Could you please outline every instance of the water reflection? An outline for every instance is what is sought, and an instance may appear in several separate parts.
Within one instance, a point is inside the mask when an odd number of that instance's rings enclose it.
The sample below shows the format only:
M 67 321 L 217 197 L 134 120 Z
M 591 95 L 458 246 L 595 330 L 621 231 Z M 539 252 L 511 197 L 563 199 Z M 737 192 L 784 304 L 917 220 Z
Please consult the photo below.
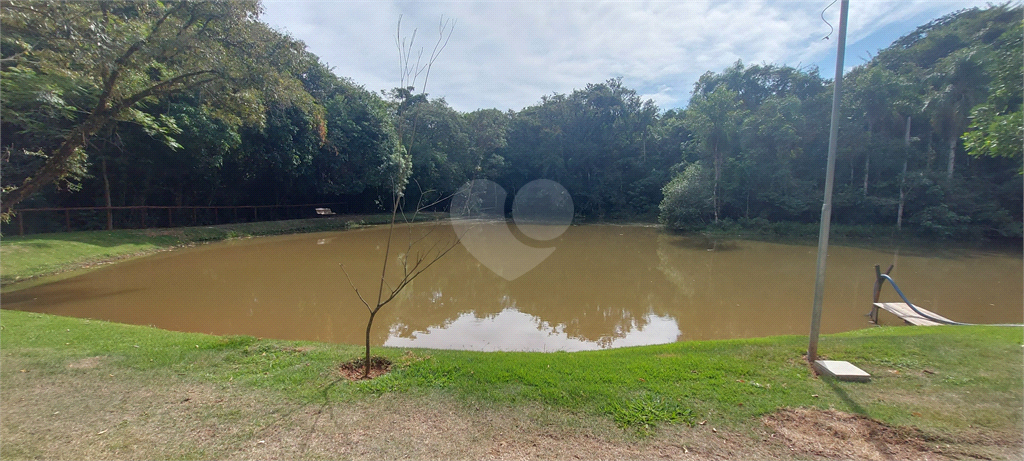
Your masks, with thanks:
M 375 344 L 491 350 L 574 350 L 692 340 L 807 333 L 814 282 L 815 247 L 744 241 L 716 242 L 665 234 L 651 227 L 590 225 L 570 227 L 563 235 L 546 243 L 555 251 L 532 270 L 511 281 L 497 275 L 459 246 L 418 278 L 377 316 L 371 340 Z M 376 300 L 386 230 L 378 228 L 342 232 L 274 237 L 221 243 L 155 255 L 97 270 L 81 276 L 3 295 L 3 307 L 154 326 L 174 330 L 359 344 L 364 340 L 367 313 L 338 266 L 342 263 L 365 298 Z M 831 246 L 821 331 L 829 333 L 866 327 L 876 264 L 898 263 L 893 276 L 913 302 L 955 320 L 974 323 L 1020 323 L 1022 314 L 1022 262 L 1018 255 L 989 252 L 946 252 L 941 257 Z M 408 246 L 429 231 L 437 232 L 421 242 L 452 237 L 450 226 L 415 225 L 398 229 L 388 277 L 392 285 L 400 276 L 402 257 L 416 254 L 417 246 Z M 897 301 L 895 292 L 883 292 L 883 301 Z M 899 323 L 883 316 L 884 323 Z
M 429 327 L 424 331 L 413 331 L 403 324 L 392 325 L 390 335 L 383 345 L 394 347 L 417 347 L 487 351 L 570 351 L 589 350 L 675 342 L 680 334 L 675 318 L 649 315 L 643 325 L 632 324 L 626 331 L 614 331 L 596 341 L 589 341 L 570 336 L 564 324 L 553 324 L 513 308 L 507 308 L 494 315 L 479 318 L 473 313 L 464 313 L 447 324 Z

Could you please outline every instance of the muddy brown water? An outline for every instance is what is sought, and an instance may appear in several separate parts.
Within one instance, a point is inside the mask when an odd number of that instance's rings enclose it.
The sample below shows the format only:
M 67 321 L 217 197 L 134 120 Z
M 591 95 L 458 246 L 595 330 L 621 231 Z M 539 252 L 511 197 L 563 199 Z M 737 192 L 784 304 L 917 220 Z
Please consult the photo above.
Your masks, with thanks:
M 530 242 L 530 246 L 555 248 L 538 266 L 511 281 L 500 277 L 460 244 L 415 280 L 377 315 L 371 337 L 374 345 L 482 350 L 579 350 L 686 341 L 808 333 L 813 294 L 816 247 L 743 240 L 717 241 L 667 234 L 654 227 L 605 225 L 571 226 L 563 235 L 546 242 Z M 222 242 L 153 255 L 106 267 L 76 277 L 3 294 L 3 308 L 154 326 L 168 330 L 363 344 L 368 314 L 351 287 L 373 303 L 379 285 L 387 229 L 380 227 L 339 232 L 294 235 Z M 828 260 L 822 328 L 823 334 L 870 327 L 866 314 L 870 311 L 875 265 L 896 264 L 892 275 L 912 302 L 956 321 L 975 323 L 1020 323 L 1024 314 L 1022 262 L 1019 252 L 944 249 L 935 251 L 875 250 L 831 245 Z M 430 245 L 450 243 L 454 233 L 449 225 L 420 224 L 396 229 L 387 281 L 396 285 L 409 240 L 423 237 L 409 254 L 425 254 Z M 898 325 L 903 322 L 883 311 L 880 323 Z M 882 291 L 882 301 L 899 301 L 888 285 Z M 513 260 L 524 247 L 513 245 L 504 254 Z M 351 286 L 339 265 L 343 263 L 352 280 Z

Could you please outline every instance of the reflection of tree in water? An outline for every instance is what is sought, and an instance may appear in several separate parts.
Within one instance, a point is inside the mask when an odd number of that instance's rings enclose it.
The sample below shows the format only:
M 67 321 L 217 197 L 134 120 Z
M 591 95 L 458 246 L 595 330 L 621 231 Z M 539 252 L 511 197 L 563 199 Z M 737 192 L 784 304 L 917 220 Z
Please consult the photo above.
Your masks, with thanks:
M 572 228 L 556 242 L 558 250 L 535 270 L 518 279 L 513 291 L 521 310 L 536 316 L 552 324 L 564 324 L 564 331 L 571 337 L 597 342 L 603 345 L 649 325 L 651 315 L 674 316 L 670 309 L 670 296 L 671 286 L 657 269 L 656 255 L 652 244 L 656 229 L 625 226 L 580 226 Z
M 659 264 L 653 245 L 655 229 L 611 226 L 582 226 L 571 228 L 552 244 L 558 249 L 535 269 L 512 281 L 498 277 L 460 248 L 439 264 L 435 270 L 416 280 L 407 299 L 399 300 L 381 320 L 392 325 L 390 335 L 408 338 L 432 328 L 442 328 L 468 312 L 478 319 L 493 317 L 509 308 L 534 316 L 537 329 L 564 333 L 570 338 L 593 342 L 605 348 L 614 340 L 647 326 L 651 315 L 671 316 L 670 304 L 675 288 L 657 268 Z
M 401 299 L 396 299 L 388 312 L 379 320 L 391 325 L 390 336 L 409 338 L 432 327 L 444 328 L 466 313 L 471 313 L 477 318 L 484 318 L 496 315 L 503 309 L 499 303 L 500 286 L 494 286 L 504 282 L 470 256 L 463 248 L 459 247 L 436 265 L 431 272 L 423 275 L 408 286 Z M 376 340 L 382 345 L 388 336 L 382 335 Z
M 416 280 L 406 299 L 399 301 L 383 320 L 393 326 L 391 334 L 409 339 L 417 333 L 445 327 L 469 312 L 476 319 L 492 318 L 510 307 L 536 318 L 535 328 L 607 347 L 618 338 L 649 327 L 653 315 L 675 319 L 684 340 L 763 336 L 784 333 L 804 333 L 806 320 L 785 314 L 794 310 L 794 303 L 809 302 L 813 279 L 813 247 L 741 241 L 714 241 L 661 233 L 656 229 L 626 226 L 591 225 L 572 227 L 552 244 L 558 249 L 535 269 L 510 282 L 498 277 L 459 247 L 437 270 Z M 386 339 L 382 333 L 375 340 L 382 344 Z
M 510 282 L 497 276 L 462 250 L 451 255 L 440 269 L 416 281 L 413 290 L 385 317 L 399 337 L 412 338 L 416 333 L 445 327 L 469 312 L 476 319 L 493 318 L 509 307 L 534 317 L 533 328 L 606 347 L 618 338 L 651 326 L 652 315 L 675 319 L 683 340 L 755 337 L 783 334 L 806 334 L 813 291 L 815 247 L 748 241 L 717 242 L 662 233 L 648 228 L 593 225 L 573 227 L 553 243 L 558 249 L 535 269 Z M 836 247 L 832 249 L 824 328 L 832 322 L 848 330 L 863 324 L 874 272 L 868 270 L 881 256 L 873 252 Z M 917 282 L 911 269 L 904 268 L 903 284 L 935 288 L 935 280 Z M 374 339 L 382 344 L 386 339 L 384 332 Z M 1013 299 L 1019 305 L 1019 292 Z
M 794 319 L 785 312 L 791 312 L 794 303 L 809 302 L 813 278 L 813 254 L 808 252 L 812 247 L 746 241 L 716 242 L 699 238 L 668 235 L 659 235 L 657 241 L 659 262 L 658 268 L 675 287 L 674 310 L 683 338 L 692 340 L 740 337 L 756 337 L 784 333 L 802 333 L 805 329 L 805 318 Z

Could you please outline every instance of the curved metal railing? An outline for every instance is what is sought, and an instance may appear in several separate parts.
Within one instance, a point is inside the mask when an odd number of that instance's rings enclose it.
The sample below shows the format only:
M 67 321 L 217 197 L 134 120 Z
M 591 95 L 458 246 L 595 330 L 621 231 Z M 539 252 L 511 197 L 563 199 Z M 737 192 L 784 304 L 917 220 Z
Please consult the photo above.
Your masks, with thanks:
M 913 311 L 924 318 L 941 324 L 952 325 L 970 326 L 974 325 L 995 326 L 1024 327 L 1024 324 L 975 324 L 958 322 L 946 319 L 940 319 L 921 311 L 912 303 L 907 298 L 892 278 L 888 274 L 895 267 L 891 265 L 885 273 L 881 273 L 880 268 L 877 264 L 875 267 L 876 273 L 876 281 L 874 291 L 874 302 L 878 302 L 879 293 L 884 280 L 889 282 L 900 297 Z

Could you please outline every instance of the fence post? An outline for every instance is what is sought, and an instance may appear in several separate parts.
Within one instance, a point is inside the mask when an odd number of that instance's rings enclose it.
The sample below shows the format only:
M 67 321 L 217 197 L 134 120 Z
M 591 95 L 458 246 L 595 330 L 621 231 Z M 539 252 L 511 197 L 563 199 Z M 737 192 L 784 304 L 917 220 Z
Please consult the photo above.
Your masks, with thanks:
M 259 209 L 255 206 L 253 207 L 254 215 L 254 222 L 258 222 L 259 220 L 257 211 Z
M 172 208 L 168 208 L 168 223 L 169 223 L 168 227 L 173 227 L 172 214 Z
M 70 219 L 70 213 L 68 209 L 65 209 L 66 226 L 66 230 L 67 232 L 71 232 Z
M 21 211 L 23 212 L 17 212 L 18 221 L 19 229 L 19 235 L 24 236 L 23 214 L 25 212 Z

